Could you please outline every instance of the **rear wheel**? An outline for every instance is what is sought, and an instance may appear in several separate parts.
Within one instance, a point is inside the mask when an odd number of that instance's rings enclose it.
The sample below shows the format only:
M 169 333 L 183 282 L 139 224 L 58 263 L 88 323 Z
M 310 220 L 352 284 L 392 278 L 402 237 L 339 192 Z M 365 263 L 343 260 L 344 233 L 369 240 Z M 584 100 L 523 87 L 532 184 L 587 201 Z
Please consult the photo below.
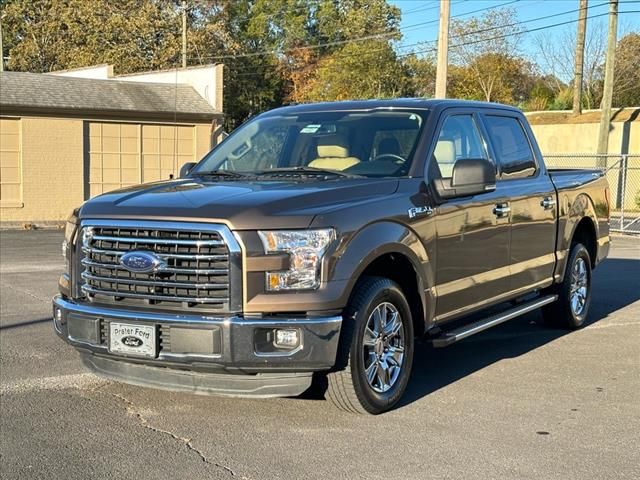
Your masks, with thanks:
M 409 306 L 401 289 L 396 283 L 386 278 L 368 277 L 359 282 L 346 310 L 341 333 L 337 363 L 334 371 L 328 374 L 327 397 L 340 409 L 355 413 L 379 414 L 390 409 L 399 401 L 407 386 L 413 359 L 414 337 L 412 320 Z
M 558 301 L 543 307 L 543 316 L 546 324 L 548 325 L 573 329 L 581 328 L 584 324 L 588 313 L 591 297 L 591 262 L 588 250 L 580 243 L 574 243 L 570 251 L 564 277 L 562 283 L 553 288 L 551 292 L 558 295 Z

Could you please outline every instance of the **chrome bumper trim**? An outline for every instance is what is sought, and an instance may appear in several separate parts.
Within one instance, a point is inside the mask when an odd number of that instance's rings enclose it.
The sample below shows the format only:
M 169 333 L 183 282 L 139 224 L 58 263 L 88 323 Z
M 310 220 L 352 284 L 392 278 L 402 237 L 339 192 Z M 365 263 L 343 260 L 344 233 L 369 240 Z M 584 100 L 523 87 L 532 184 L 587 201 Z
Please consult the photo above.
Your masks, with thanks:
M 106 344 L 70 336 L 66 323 L 60 324 L 54 319 L 54 329 L 60 337 L 83 352 L 106 357 L 116 360 L 133 361 L 154 366 L 173 366 L 196 365 L 200 368 L 239 370 L 254 372 L 298 371 L 302 372 L 330 369 L 335 363 L 342 316 L 327 316 L 315 318 L 275 317 L 246 318 L 238 316 L 219 316 L 186 314 L 156 311 L 152 312 L 127 309 L 114 309 L 78 303 L 56 296 L 53 300 L 53 308 L 62 310 L 65 321 L 91 322 L 97 320 L 135 322 L 169 326 L 175 328 L 186 327 L 219 328 L 222 336 L 221 353 L 204 354 L 184 352 L 160 351 L 156 358 L 145 359 L 124 357 L 110 353 Z M 274 352 L 260 351 L 256 345 L 256 334 L 260 329 L 297 328 L 301 331 L 301 345 L 290 351 Z

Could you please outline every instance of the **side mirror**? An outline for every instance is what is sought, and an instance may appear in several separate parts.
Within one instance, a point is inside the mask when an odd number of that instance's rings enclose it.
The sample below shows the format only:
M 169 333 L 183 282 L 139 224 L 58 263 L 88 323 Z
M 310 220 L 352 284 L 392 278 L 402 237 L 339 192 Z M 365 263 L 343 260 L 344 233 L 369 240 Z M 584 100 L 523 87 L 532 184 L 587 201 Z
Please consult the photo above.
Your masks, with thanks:
M 451 198 L 475 195 L 495 190 L 496 176 L 494 165 L 488 159 L 460 159 L 455 162 L 453 169 L 451 178 L 445 178 L 435 179 L 433 183 L 438 195 L 443 198 Z
M 183 165 L 180 169 L 179 177 L 182 178 L 186 177 L 196 164 L 195 162 L 188 162 Z

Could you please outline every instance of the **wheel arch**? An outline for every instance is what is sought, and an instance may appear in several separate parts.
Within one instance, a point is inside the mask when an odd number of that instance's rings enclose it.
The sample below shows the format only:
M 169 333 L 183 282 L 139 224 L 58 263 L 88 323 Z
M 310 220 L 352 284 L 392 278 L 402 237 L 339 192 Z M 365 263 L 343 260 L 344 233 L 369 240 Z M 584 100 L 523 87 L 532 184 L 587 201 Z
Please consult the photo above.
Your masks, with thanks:
M 430 287 L 433 285 L 431 265 L 427 251 L 416 233 L 405 226 L 394 222 L 381 222 L 365 227 L 350 238 L 344 247 L 337 252 L 339 258 L 334 267 L 333 278 L 348 279 L 346 293 L 351 296 L 359 280 L 365 276 L 379 276 L 388 278 L 398 283 L 407 297 L 412 313 L 415 335 L 421 335 L 426 329 L 428 319 L 433 318 L 433 308 L 434 304 Z
M 572 237 L 571 244 L 578 242 L 582 243 L 586 248 L 589 253 L 592 268 L 594 268 L 596 263 L 598 244 L 595 223 L 590 217 L 586 216 L 576 223 Z
M 559 225 L 560 231 L 558 240 L 559 244 L 557 249 L 559 254 L 558 271 L 556 278 L 561 279 L 563 278 L 570 250 L 573 243 L 577 240 L 584 244 L 588 251 L 591 258 L 591 265 L 594 269 L 597 263 L 598 247 L 598 223 L 593 202 L 588 195 L 583 193 L 578 195 L 567 210 L 563 220 L 562 217 Z

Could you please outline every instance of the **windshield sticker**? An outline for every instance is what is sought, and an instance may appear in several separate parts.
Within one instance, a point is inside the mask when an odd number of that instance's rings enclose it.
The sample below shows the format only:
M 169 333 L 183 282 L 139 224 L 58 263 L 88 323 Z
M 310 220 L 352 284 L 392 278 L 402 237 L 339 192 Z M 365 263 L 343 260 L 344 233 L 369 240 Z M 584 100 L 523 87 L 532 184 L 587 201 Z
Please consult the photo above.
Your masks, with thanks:
M 300 133 L 316 133 L 321 126 L 320 124 L 310 124 L 301 129 Z

